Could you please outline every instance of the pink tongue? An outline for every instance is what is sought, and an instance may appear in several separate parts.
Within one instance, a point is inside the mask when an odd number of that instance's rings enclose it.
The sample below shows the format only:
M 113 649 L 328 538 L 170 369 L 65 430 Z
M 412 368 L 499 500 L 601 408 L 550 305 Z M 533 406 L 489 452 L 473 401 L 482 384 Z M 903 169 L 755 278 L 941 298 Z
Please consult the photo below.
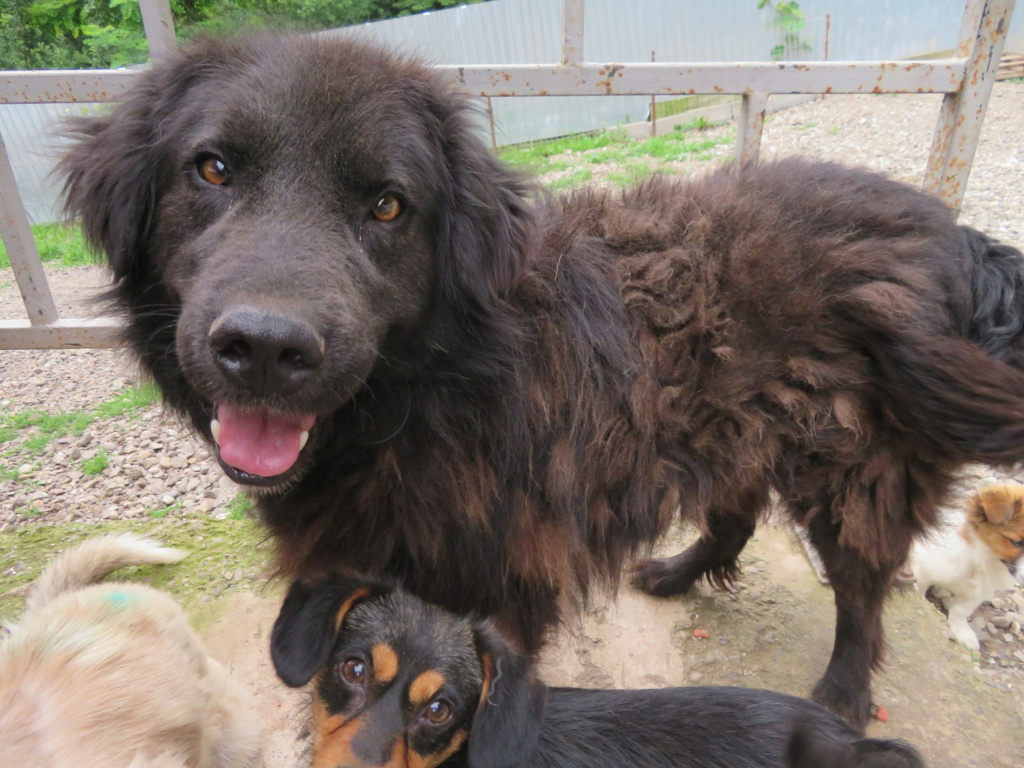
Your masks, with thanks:
M 286 472 L 297 461 L 301 446 L 301 434 L 311 428 L 315 421 L 315 414 L 289 414 L 275 413 L 267 409 L 245 410 L 222 403 L 218 408 L 217 418 L 220 423 L 220 433 L 218 439 L 220 456 L 224 462 L 248 474 L 263 477 L 272 477 Z

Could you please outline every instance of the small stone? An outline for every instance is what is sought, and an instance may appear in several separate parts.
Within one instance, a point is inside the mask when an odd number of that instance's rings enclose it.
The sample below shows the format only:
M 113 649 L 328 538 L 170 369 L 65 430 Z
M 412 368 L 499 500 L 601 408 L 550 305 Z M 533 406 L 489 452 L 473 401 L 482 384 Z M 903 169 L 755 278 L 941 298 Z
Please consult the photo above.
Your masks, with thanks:
M 77 445 L 80 447 L 84 447 L 89 446 L 93 439 L 93 436 L 91 432 L 87 431 L 78 438 Z
M 186 459 L 180 455 L 176 455 L 170 459 L 170 467 L 177 469 L 180 469 L 185 467 L 187 463 Z
M 169 492 L 161 496 L 160 500 L 164 505 L 169 506 L 173 505 L 177 495 L 173 492 Z
M 991 622 L 995 627 L 1003 629 L 1008 628 L 1012 623 L 1013 619 L 1008 613 L 1007 615 L 995 616 L 991 619 Z
M 172 460 L 168 457 L 164 457 L 159 460 L 159 466 L 164 469 L 168 469 L 172 467 Z
M 20 477 L 24 477 L 30 475 L 34 472 L 35 468 L 32 464 L 24 464 L 17 468 L 17 472 Z
M 1024 663 L 1024 651 L 1018 650 L 1013 651 L 1013 656 L 1020 661 Z
M 703 677 L 702 673 L 698 672 L 699 671 L 695 671 L 690 673 L 688 677 L 691 682 L 696 683 L 700 681 Z

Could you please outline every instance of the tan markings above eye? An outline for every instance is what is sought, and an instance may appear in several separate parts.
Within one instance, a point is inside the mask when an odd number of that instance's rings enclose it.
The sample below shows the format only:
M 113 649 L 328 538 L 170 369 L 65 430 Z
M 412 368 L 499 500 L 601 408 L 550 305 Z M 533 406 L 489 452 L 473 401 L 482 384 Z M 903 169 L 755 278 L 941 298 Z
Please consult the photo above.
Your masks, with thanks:
M 378 683 L 388 683 L 396 677 L 399 669 L 399 659 L 394 649 L 387 645 L 383 644 L 377 644 L 372 646 L 371 651 L 371 656 L 373 664 L 373 674 L 374 680 Z
M 229 181 L 230 177 L 226 166 L 222 160 L 215 156 L 207 156 L 197 164 L 197 170 L 201 178 L 208 183 L 213 185 L 220 186 L 225 184 Z
M 422 673 L 411 682 L 408 693 L 409 700 L 416 707 L 423 706 L 435 696 L 444 684 L 446 678 L 439 672 L 432 669 Z
M 377 200 L 372 209 L 373 215 L 379 220 L 385 222 L 389 222 L 395 219 L 401 213 L 402 207 L 398 199 L 393 195 L 388 194 L 383 196 Z

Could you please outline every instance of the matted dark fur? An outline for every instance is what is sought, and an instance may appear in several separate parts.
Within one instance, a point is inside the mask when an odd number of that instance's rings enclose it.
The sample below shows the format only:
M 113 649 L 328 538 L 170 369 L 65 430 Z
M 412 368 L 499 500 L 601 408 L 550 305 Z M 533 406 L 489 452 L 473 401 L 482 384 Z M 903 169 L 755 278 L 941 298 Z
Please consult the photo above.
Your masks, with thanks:
M 902 741 L 861 738 L 857 731 L 825 709 L 804 699 L 765 690 L 714 686 L 636 690 L 604 690 L 546 687 L 536 676 L 531 659 L 510 647 L 489 621 L 455 616 L 389 585 L 350 576 L 331 575 L 312 583 L 292 584 L 271 634 L 271 656 L 280 678 L 291 687 L 311 684 L 312 766 L 379 766 L 383 768 L 592 768 L 599 765 L 620 768 L 925 768 L 921 756 Z
M 397 578 L 416 595 L 456 611 L 490 614 L 528 651 L 536 651 L 564 604 L 584 599 L 592 585 L 610 583 L 666 529 L 677 509 L 704 534 L 682 555 L 640 566 L 635 583 L 656 596 L 683 593 L 700 578 L 721 584 L 737 574 L 737 560 L 774 488 L 791 517 L 807 526 L 835 587 L 838 618 L 834 654 L 814 696 L 860 726 L 869 715 L 871 670 L 882 660 L 882 601 L 914 535 L 930 524 L 957 467 L 966 461 L 1013 463 L 1024 453 L 1024 379 L 1020 339 L 1024 282 L 1021 253 L 959 226 L 940 201 L 869 171 L 793 159 L 741 169 L 723 168 L 695 181 L 656 178 L 631 188 L 543 196 L 494 157 L 479 137 L 469 100 L 427 67 L 342 38 L 268 37 L 199 41 L 145 74 L 112 114 L 77 122 L 72 149 L 62 163 L 68 212 L 81 217 L 89 241 L 107 255 L 116 283 L 111 295 L 128 319 L 128 342 L 173 405 L 210 441 L 213 416 L 221 426 L 220 462 L 230 477 L 261 488 L 258 507 L 278 546 L 280 570 L 305 579 L 339 567 Z

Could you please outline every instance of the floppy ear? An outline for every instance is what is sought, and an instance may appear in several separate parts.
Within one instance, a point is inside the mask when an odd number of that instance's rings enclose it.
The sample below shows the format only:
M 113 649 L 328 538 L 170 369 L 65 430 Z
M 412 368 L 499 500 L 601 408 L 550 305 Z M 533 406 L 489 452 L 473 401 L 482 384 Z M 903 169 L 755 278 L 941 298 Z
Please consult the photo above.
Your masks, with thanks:
M 462 287 L 465 297 L 478 306 L 488 307 L 506 298 L 524 271 L 531 242 L 535 236 L 535 215 L 525 196 L 534 190 L 520 174 L 498 159 L 482 139 L 480 131 L 473 118 L 474 108 L 466 95 L 452 92 L 450 83 L 435 83 L 436 91 L 427 98 L 444 140 L 443 150 L 447 173 L 439 210 L 437 249 L 440 268 L 450 278 L 441 285 Z
M 159 176 L 166 163 L 166 148 L 156 141 L 153 132 L 158 126 L 155 112 L 167 95 L 159 95 L 155 86 L 160 73 L 149 72 L 139 76 L 126 101 L 102 116 L 76 118 L 67 123 L 64 136 L 71 141 L 70 149 L 56 167 L 56 173 L 63 178 L 64 212 L 70 218 L 79 218 L 89 246 L 105 255 L 116 279 L 127 277 L 148 235 L 156 202 Z
M 970 511 L 971 516 L 978 522 L 986 520 L 993 525 L 1002 525 L 1008 522 L 1015 516 L 1021 514 L 1022 508 L 1022 499 L 1020 493 L 1015 493 L 1013 489 L 1001 485 L 983 490 L 976 495 Z
M 362 579 L 336 575 L 332 575 L 311 584 L 296 582 L 290 587 L 272 630 L 271 639 L 271 657 L 277 673 L 281 680 L 290 687 L 300 687 L 306 684 L 326 662 L 346 613 L 360 600 L 389 591 L 380 584 Z
M 484 624 L 476 628 L 476 640 L 484 670 L 484 678 L 480 704 L 472 723 L 468 743 L 468 768 L 509 768 L 523 764 L 536 747 L 545 704 L 546 688 L 532 675 L 532 663 L 529 657 L 513 650 L 491 625 Z
M 181 110 L 195 86 L 211 73 L 241 59 L 244 54 L 233 42 L 199 38 L 149 70 L 138 75 L 122 102 L 103 115 L 74 118 L 66 122 L 63 134 L 71 146 L 54 171 L 63 181 L 64 213 L 71 218 L 79 218 L 89 246 L 105 254 L 116 279 L 133 278 L 143 259 L 163 178 L 181 171 L 176 165 L 181 147 L 174 145 L 178 132 L 172 127 L 193 119 Z

